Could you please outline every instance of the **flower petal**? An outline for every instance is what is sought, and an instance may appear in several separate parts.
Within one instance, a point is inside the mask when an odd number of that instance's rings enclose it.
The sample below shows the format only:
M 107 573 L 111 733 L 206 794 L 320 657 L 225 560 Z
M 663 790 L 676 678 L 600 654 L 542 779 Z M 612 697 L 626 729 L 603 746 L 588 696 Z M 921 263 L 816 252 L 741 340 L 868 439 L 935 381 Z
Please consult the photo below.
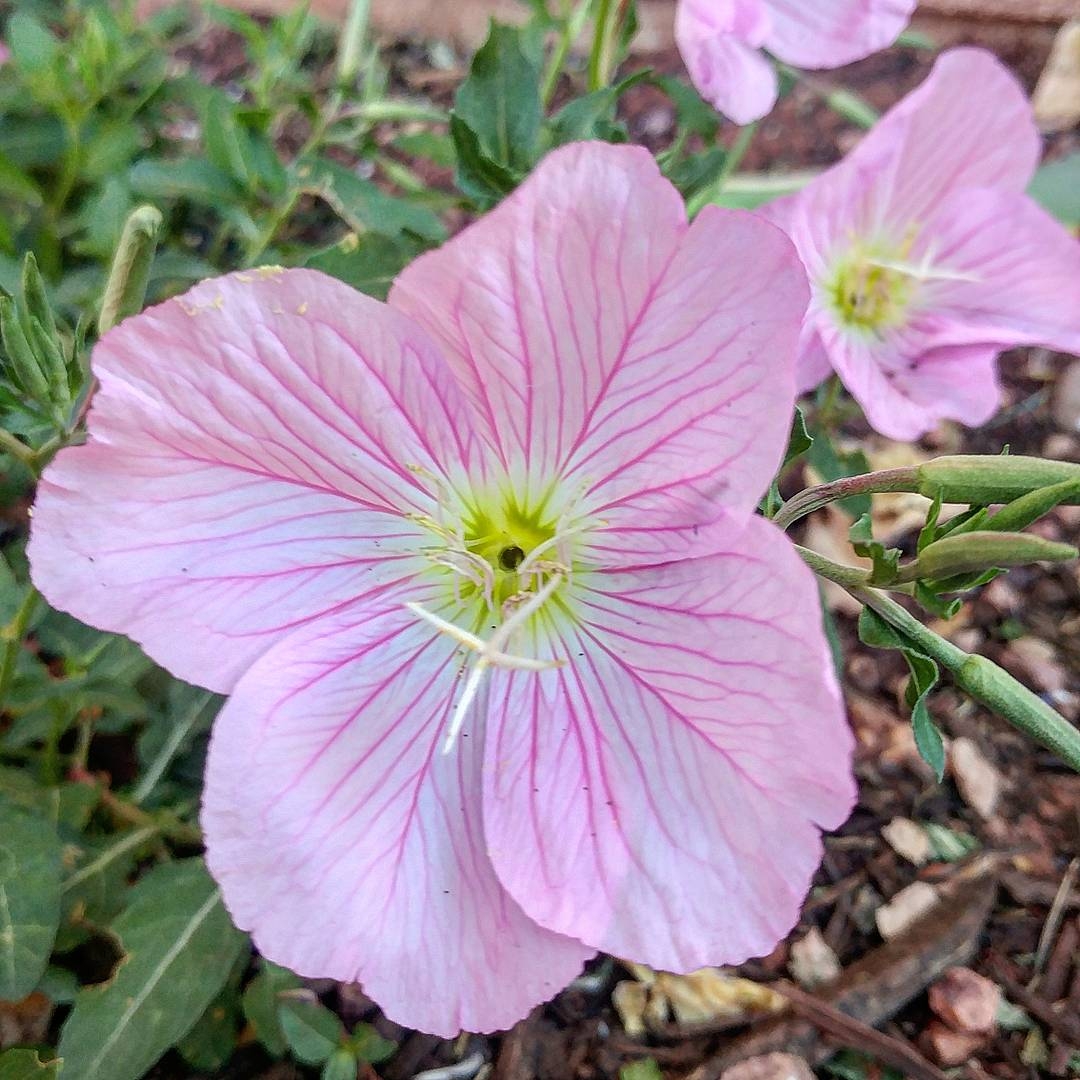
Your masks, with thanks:
M 1028 343 L 1080 354 L 1080 243 L 1027 196 L 986 189 L 959 192 L 942 203 L 938 219 L 926 230 L 935 237 L 935 261 L 956 275 L 935 287 L 934 306 L 942 325 L 934 327 L 934 344 L 938 346 L 975 343 L 1011 347 Z
M 736 124 L 745 125 L 768 114 L 776 102 L 778 91 L 778 79 L 772 64 L 759 50 L 768 32 L 768 19 L 761 3 L 719 4 L 712 0 L 681 0 L 676 12 L 676 40 L 691 79 L 701 96 Z
M 422 257 L 400 276 L 389 301 L 418 320 L 441 342 L 479 409 L 497 429 L 504 460 L 533 495 L 547 490 L 555 476 L 580 488 L 598 513 L 633 517 L 632 500 L 646 496 L 671 515 L 671 528 L 693 525 L 714 515 L 717 504 L 748 515 L 762 494 L 783 454 L 794 400 L 794 360 L 808 288 L 795 252 L 781 232 L 753 215 L 708 208 L 688 228 L 681 200 L 646 150 L 587 142 L 552 152 L 527 182 L 501 206 L 440 250 Z
M 974 427 L 990 420 L 1001 403 L 1001 389 L 997 374 L 998 347 L 971 345 L 929 348 L 925 337 L 914 330 L 907 345 L 897 336 L 885 342 L 848 336 L 834 331 L 824 330 L 830 357 L 846 388 L 859 403 L 872 427 L 884 436 L 901 441 L 913 441 L 935 428 L 941 420 L 955 420 Z M 906 348 L 919 359 L 900 364 L 896 357 Z
M 394 1021 L 448 1038 L 460 1030 L 489 1031 L 508 1027 L 571 980 L 594 950 L 533 924 L 499 885 L 485 850 L 481 817 L 482 714 L 467 721 L 453 754 L 441 753 L 462 663 L 454 643 L 402 606 L 412 599 L 438 610 L 435 597 L 401 589 L 307 626 L 272 647 L 241 679 L 214 726 L 202 813 L 210 867 L 233 917 L 268 958 L 306 976 L 359 981 Z
M 952 192 L 971 187 L 994 187 L 1013 192 L 1023 192 L 1034 174 L 1042 150 L 1028 97 L 1014 76 L 989 51 L 961 47 L 941 54 L 926 81 L 886 114 L 846 160 L 814 183 L 825 183 L 842 170 L 859 167 L 869 161 L 880 173 L 875 182 L 878 223 L 886 226 L 922 224 L 935 213 L 941 200 Z
M 569 667 L 527 678 L 515 673 L 492 687 L 484 807 L 489 849 L 500 879 L 529 915 L 542 924 L 602 949 L 676 972 L 768 953 L 794 923 L 821 853 L 819 829 L 840 825 L 853 804 L 852 744 L 823 632 L 817 584 L 788 541 L 762 518 L 732 530 L 725 554 L 628 572 L 606 571 L 574 583 L 585 595 L 569 598 L 569 613 L 580 621 L 561 630 Z
M 837 371 L 875 429 L 889 437 L 904 440 L 915 439 L 947 418 L 975 427 L 991 418 L 1001 401 L 995 361 L 999 352 L 1015 346 L 1036 344 L 1080 354 L 1080 244 L 1026 196 L 987 189 L 968 189 L 943 200 L 937 218 L 926 228 L 925 248 L 913 251 L 912 262 L 927 261 L 938 275 L 920 283 L 909 322 L 878 337 L 844 331 L 820 315 L 815 322 Z
M 129 634 L 177 676 L 225 692 L 256 656 L 290 628 L 409 572 L 424 533 L 402 515 L 411 510 L 431 512 L 443 462 L 453 475 L 473 453 L 467 405 L 425 334 L 396 312 L 315 271 L 272 271 L 224 276 L 125 322 L 101 340 L 93 357 L 100 384 L 90 415 L 88 443 L 62 451 L 39 485 L 29 553 L 34 580 L 51 603 L 102 629 Z
M 908 24 L 918 0 L 765 0 L 771 16 L 771 29 L 765 41 L 766 47 L 782 60 L 802 68 L 813 69 L 836 68 L 863 58 L 892 44 Z

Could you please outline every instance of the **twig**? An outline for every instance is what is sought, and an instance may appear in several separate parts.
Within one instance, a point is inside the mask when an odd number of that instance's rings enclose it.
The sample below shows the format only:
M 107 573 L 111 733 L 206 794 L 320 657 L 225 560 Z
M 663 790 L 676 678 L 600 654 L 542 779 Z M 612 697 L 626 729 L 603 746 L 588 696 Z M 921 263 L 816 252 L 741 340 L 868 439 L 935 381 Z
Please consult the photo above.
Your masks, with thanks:
M 911 1080 L 948 1080 L 945 1074 L 930 1063 L 910 1045 L 896 1038 L 883 1033 L 848 1015 L 833 1006 L 787 982 L 780 982 L 772 987 L 790 1001 L 793 1012 L 807 1020 L 822 1031 L 839 1040 L 843 1045 L 864 1051 L 876 1059 L 899 1070 Z
M 1066 870 L 1043 927 L 1039 940 L 1033 963 L 1033 978 L 1028 989 L 1034 989 L 1038 977 L 1043 970 L 1052 947 L 1060 929 L 1070 895 L 1080 873 L 1080 858 L 1074 858 Z
M 1068 1044 L 1080 1047 L 1080 1016 L 1066 1011 L 1059 1013 L 1048 1003 L 1025 987 L 1011 976 L 1000 959 L 995 957 L 990 964 L 991 974 L 1002 986 L 1007 996 L 1027 1011 Z

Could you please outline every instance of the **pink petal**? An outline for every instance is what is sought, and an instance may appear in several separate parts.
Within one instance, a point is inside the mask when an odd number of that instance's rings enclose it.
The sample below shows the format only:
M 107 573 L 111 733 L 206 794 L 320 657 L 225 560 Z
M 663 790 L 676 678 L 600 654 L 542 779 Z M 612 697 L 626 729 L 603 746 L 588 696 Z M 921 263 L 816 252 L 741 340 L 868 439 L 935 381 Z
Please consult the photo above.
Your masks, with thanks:
M 772 64 L 759 50 L 768 32 L 769 24 L 765 8 L 758 0 L 742 0 L 735 4 L 713 0 L 681 0 L 676 12 L 676 40 L 691 79 L 701 96 L 736 124 L 747 124 L 768 114 L 776 102 L 778 91 L 777 76 Z
M 896 356 L 905 346 L 898 346 L 896 338 L 883 342 L 826 334 L 831 359 L 846 388 L 859 403 L 872 427 L 886 437 L 902 441 L 914 441 L 937 426 L 941 420 L 955 420 L 975 427 L 991 418 L 1000 406 L 1001 392 L 996 370 L 997 346 L 928 347 L 925 338 L 914 332 L 906 348 L 919 359 L 901 363 Z
M 816 323 L 837 371 L 875 429 L 892 438 L 907 440 L 919 437 L 945 418 L 976 426 L 991 418 L 1001 401 L 995 362 L 998 353 L 1014 346 L 1036 344 L 1080 354 L 1080 244 L 1026 196 L 983 189 L 968 189 L 943 200 L 936 218 L 926 226 L 924 242 L 910 256 L 916 265 L 925 257 L 947 277 L 920 283 L 909 322 L 877 338 L 852 334 L 818 319 Z
M 934 237 L 934 262 L 958 274 L 958 280 L 940 282 L 933 291 L 933 303 L 944 324 L 936 328 L 935 345 L 994 344 L 1004 347 L 1033 344 L 1080 354 L 1080 243 L 1026 195 L 983 189 L 959 192 L 943 202 L 937 219 L 928 226 L 927 233 Z
M 431 539 L 403 514 L 410 509 L 430 513 L 443 461 L 455 473 L 473 455 L 466 403 L 425 335 L 396 312 L 319 273 L 297 270 L 237 274 L 204 283 L 185 295 L 128 320 L 105 337 L 94 352 L 94 367 L 101 384 L 91 409 L 88 445 L 63 450 L 38 489 L 29 554 L 35 582 L 52 604 L 101 629 L 128 634 L 177 676 L 224 693 L 256 656 L 293 627 L 415 570 L 417 550 Z
M 816 184 L 828 183 L 843 170 L 870 164 L 881 172 L 876 181 L 878 223 L 904 226 L 923 223 L 935 213 L 941 200 L 952 192 L 982 185 L 1020 193 L 1027 188 L 1039 161 L 1041 145 L 1029 101 L 1017 80 L 989 51 L 961 47 L 941 54 L 926 80 L 888 113 L 847 159 L 810 186 L 802 194 L 810 193 Z
M 480 412 L 489 417 L 508 468 L 534 496 L 560 477 L 611 522 L 638 520 L 645 503 L 675 530 L 712 519 L 720 506 L 748 515 L 764 491 L 783 453 L 794 399 L 794 364 L 798 333 L 807 298 L 805 276 L 792 247 L 780 231 L 750 214 L 708 208 L 688 227 L 681 200 L 646 150 L 587 142 L 553 152 L 513 196 L 442 249 L 418 259 L 398 280 L 389 302 L 414 317 L 439 339 Z
M 765 41 L 766 47 L 782 60 L 801 68 L 814 69 L 836 68 L 863 58 L 892 44 L 908 24 L 918 0 L 765 0 L 771 19 L 771 29 Z
M 570 608 L 582 620 L 561 629 L 570 667 L 525 678 L 517 674 L 492 687 L 485 786 L 485 829 L 498 877 L 530 916 L 551 929 L 578 937 L 592 946 L 675 972 L 738 961 L 770 951 L 795 921 L 821 853 L 819 830 L 842 823 L 853 803 L 852 745 L 822 628 L 818 593 L 814 578 L 779 531 L 758 517 L 729 533 L 727 550 L 715 556 L 632 571 L 599 573 Z
M 360 982 L 390 1017 L 401 1024 L 448 1038 L 460 1030 L 487 1031 L 509 1027 L 572 980 L 593 950 L 534 925 L 501 888 L 484 848 L 480 798 L 484 731 L 480 714 L 467 721 L 453 754 L 441 753 L 462 661 L 452 642 L 402 606 L 413 599 L 439 611 L 437 590 L 422 588 L 395 592 L 302 628 L 273 646 L 240 681 L 215 726 L 209 757 L 202 817 L 210 867 L 233 917 L 267 957 L 303 975 Z

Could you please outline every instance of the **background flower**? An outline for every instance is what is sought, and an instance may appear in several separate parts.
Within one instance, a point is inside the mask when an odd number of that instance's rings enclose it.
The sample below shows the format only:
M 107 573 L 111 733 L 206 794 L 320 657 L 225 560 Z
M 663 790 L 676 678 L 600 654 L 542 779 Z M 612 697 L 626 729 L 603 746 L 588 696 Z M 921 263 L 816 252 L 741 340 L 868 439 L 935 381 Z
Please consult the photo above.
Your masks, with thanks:
M 1080 352 L 1080 244 L 1024 194 L 1038 164 L 1040 143 L 1027 98 L 1016 80 L 987 52 L 961 48 L 942 55 L 924 84 L 888 113 L 850 156 L 801 191 L 763 210 L 791 234 L 810 273 L 814 294 L 804 331 L 799 381 L 808 390 L 834 368 L 878 432 L 899 439 L 913 439 L 948 417 L 976 426 L 990 418 L 1001 404 L 995 362 L 1002 349 L 1029 343 Z
M 759 51 L 764 49 L 791 65 L 808 69 L 838 68 L 890 45 L 909 22 L 917 0 L 690 0 L 680 0 L 676 18 L 676 38 L 689 74 L 702 96 L 737 124 L 745 124 L 765 116 L 775 104 L 778 92 L 777 74 L 771 62 Z
M 361 981 L 392 1018 L 440 1034 L 505 1027 L 561 988 L 598 947 L 679 971 L 768 951 L 793 923 L 820 855 L 819 828 L 839 825 L 852 805 L 851 743 L 824 639 L 815 581 L 781 533 L 752 513 L 782 454 L 794 395 L 793 358 L 807 291 L 794 249 L 778 230 L 750 215 L 707 209 L 688 227 L 680 198 L 644 150 L 584 144 L 554 153 L 500 209 L 404 273 L 386 307 L 314 272 L 268 270 L 216 279 L 120 325 L 95 351 L 99 390 L 86 446 L 63 450 L 41 483 L 30 550 L 34 578 L 54 603 L 98 626 L 130 633 L 176 674 L 232 695 L 214 727 L 202 814 L 210 864 L 233 914 L 266 955 L 304 974 Z M 504 645 L 516 655 L 482 682 L 473 707 L 458 717 L 462 690 L 484 653 L 461 642 L 496 631 L 529 605 L 537 610 Z M 460 739 L 444 753 L 448 729 L 460 721 Z

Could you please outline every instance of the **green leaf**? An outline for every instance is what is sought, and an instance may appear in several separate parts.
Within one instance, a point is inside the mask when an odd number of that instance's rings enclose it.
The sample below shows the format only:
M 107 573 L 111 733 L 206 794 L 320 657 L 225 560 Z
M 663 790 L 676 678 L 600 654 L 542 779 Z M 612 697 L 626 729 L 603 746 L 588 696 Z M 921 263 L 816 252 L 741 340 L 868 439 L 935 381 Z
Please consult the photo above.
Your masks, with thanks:
M 316 193 L 328 203 L 349 227 L 358 233 L 372 232 L 393 237 L 406 232 L 437 243 L 445 238 L 445 230 L 437 215 L 430 210 L 387 194 L 371 181 L 359 176 L 348 168 L 328 159 L 316 159 L 301 166 L 298 173 L 305 189 Z
M 0 999 L 17 1002 L 33 991 L 45 973 L 60 919 L 61 844 L 55 830 L 42 817 L 28 812 L 6 799 L 0 799 Z
M 939 681 L 940 673 L 936 661 L 908 648 L 904 654 L 911 670 L 911 677 L 906 692 L 907 702 L 912 711 L 912 723 L 915 742 L 920 754 L 933 770 L 938 781 L 943 780 L 945 768 L 945 752 L 942 737 L 929 712 L 927 698 Z
M 7 23 L 5 38 L 15 64 L 28 78 L 47 76 L 60 54 L 60 42 L 45 25 L 25 10 L 16 10 Z
M 59 1076 L 60 1062 L 55 1060 L 42 1064 L 37 1050 L 21 1048 L 7 1050 L 0 1055 L 0 1080 L 54 1080 Z
M 535 162 L 543 110 L 540 96 L 541 60 L 534 50 L 527 47 L 522 31 L 492 22 L 487 42 L 474 54 L 469 75 L 456 92 L 454 113 L 474 132 L 484 156 L 514 173 L 525 174 Z
M 395 278 L 423 249 L 420 243 L 406 236 L 389 237 L 373 233 L 361 235 L 350 233 L 343 240 L 308 257 L 304 266 L 325 272 L 380 300 L 385 299 Z
M 273 1057 L 282 1057 L 289 1046 L 278 1015 L 278 1006 L 281 995 L 300 988 L 300 980 L 290 971 L 263 959 L 262 969 L 245 988 L 242 999 L 242 1005 L 245 1018 L 252 1026 L 259 1041 Z
M 871 468 L 868 460 L 862 451 L 842 451 L 837 449 L 826 434 L 817 431 L 812 445 L 807 452 L 807 461 L 824 483 L 869 472 Z M 864 494 L 850 497 L 835 504 L 856 519 L 871 511 L 871 495 Z
M 342 1023 L 336 1015 L 316 1000 L 294 997 L 286 997 L 278 1003 L 278 1017 L 289 1048 L 298 1061 L 311 1065 L 323 1064 L 341 1044 L 343 1033 Z
M 41 192 L 31 177 L 12 162 L 2 153 L 0 153 L 0 195 L 9 197 L 19 202 L 32 207 L 41 206 L 43 199 Z
M 371 1064 L 379 1064 L 387 1060 L 397 1052 L 397 1044 L 392 1041 L 382 1037 L 372 1025 L 362 1023 L 357 1025 L 347 1041 L 348 1046 L 352 1050 L 356 1057 Z
M 850 527 L 849 534 L 854 552 L 862 557 L 871 559 L 873 563 L 870 580 L 872 584 L 888 584 L 896 579 L 901 555 L 900 549 L 887 547 L 873 538 L 871 517 L 868 513 L 863 515 Z
M 860 639 L 863 643 L 875 648 L 901 650 L 912 674 L 906 693 L 908 704 L 912 711 L 912 724 L 916 745 L 922 757 L 932 768 L 939 782 L 944 777 L 945 757 L 943 740 L 929 712 L 927 698 L 938 682 L 940 674 L 937 663 L 913 647 L 907 639 L 870 608 L 864 608 L 859 616 L 858 629 Z
M 636 1061 L 623 1066 L 619 1072 L 619 1080 L 663 1080 L 663 1075 L 658 1065 L 654 1059 L 649 1058 Z
M 1080 227 L 1080 152 L 1075 152 L 1065 158 L 1040 166 L 1028 190 L 1028 194 L 1046 210 L 1064 224 L 1074 228 Z
M 216 887 L 200 859 L 189 859 L 152 869 L 132 890 L 129 905 L 111 926 L 124 954 L 110 982 L 81 991 L 61 1034 L 59 1049 L 67 1073 L 82 1080 L 138 1080 L 168 1048 L 184 1037 L 219 993 L 246 939 L 231 924 Z
M 969 856 L 980 849 L 980 841 L 969 834 L 960 833 L 934 822 L 921 822 L 921 826 L 929 839 L 933 859 L 945 862 L 957 862 Z
M 216 1072 L 228 1062 L 237 1046 L 239 1005 L 235 989 L 227 988 L 207 1009 L 188 1033 L 177 1043 L 177 1050 L 188 1064 L 198 1071 Z
M 356 1054 L 349 1047 L 340 1047 L 327 1059 L 321 1073 L 321 1080 L 356 1080 L 359 1062 Z
M 459 189 L 483 208 L 493 205 L 515 188 L 520 176 L 485 153 L 476 134 L 465 120 L 452 111 L 450 115 L 450 132 L 457 157 L 455 181 Z
M 782 468 L 786 466 L 809 450 L 814 443 L 814 439 L 809 433 L 805 423 L 805 418 L 801 408 L 796 407 L 787 449 L 785 455 Z
M 230 177 L 211 163 L 195 158 L 174 161 L 147 158 L 139 161 L 132 167 L 128 175 L 130 187 L 136 195 L 154 202 L 162 200 L 186 199 L 211 207 L 235 202 L 240 191 Z
M 650 72 L 642 70 L 614 85 L 587 94 L 568 103 L 549 121 L 548 130 L 550 145 L 558 146 L 575 141 L 599 139 L 612 142 L 626 142 L 628 137 L 624 128 L 616 123 L 616 112 L 619 99 L 626 91 L 650 77 Z

